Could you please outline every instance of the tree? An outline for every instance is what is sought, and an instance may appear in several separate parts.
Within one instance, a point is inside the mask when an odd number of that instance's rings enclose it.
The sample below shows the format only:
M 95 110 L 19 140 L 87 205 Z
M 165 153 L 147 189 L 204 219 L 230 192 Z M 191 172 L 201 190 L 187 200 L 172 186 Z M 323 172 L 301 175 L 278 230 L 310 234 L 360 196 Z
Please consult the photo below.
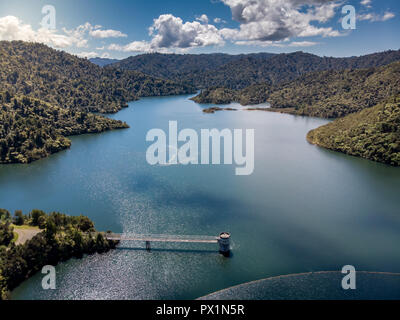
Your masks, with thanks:
M 15 216 L 14 221 L 15 225 L 20 226 L 24 225 L 25 219 L 23 214 L 21 210 L 17 210 L 16 212 L 15 210 Z
M 10 244 L 14 237 L 13 230 L 9 223 L 0 223 L 0 246 L 2 246 L 2 245 L 7 247 Z
M 87 217 L 85 216 L 81 216 L 78 218 L 79 220 L 78 226 L 81 231 L 84 232 L 94 231 L 94 226 L 93 222 Z
M 46 226 L 46 238 L 49 240 L 53 240 L 55 235 L 57 231 L 57 228 L 55 223 L 49 219 L 48 220 Z
M 37 226 L 42 230 L 46 228 L 46 225 L 47 221 L 46 216 L 41 216 L 38 218 L 38 222 Z
M 12 97 L 10 93 L 7 91 L 6 91 L 4 95 L 4 100 L 6 103 L 10 103 L 11 101 L 11 97 Z
M 34 226 L 39 226 L 39 221 L 40 217 L 42 217 L 46 216 L 46 213 L 40 210 L 34 209 L 30 214 L 32 220 L 31 224 Z
M 90 221 L 82 217 L 73 217 L 60 213 L 52 213 L 50 217 L 47 215 L 43 216 L 41 210 L 33 210 L 31 214 L 32 219 L 37 217 L 37 223 L 40 225 L 45 224 L 46 230 L 38 234 L 23 244 L 16 245 L 12 242 L 6 247 L 1 245 L 11 242 L 13 236 L 12 229 L 9 223 L 0 222 L 0 300 L 9 298 L 7 293 L 13 289 L 29 277 L 41 270 L 44 265 L 55 265 L 62 261 L 66 261 L 73 257 L 80 258 L 85 254 L 102 253 L 116 247 L 117 242 L 108 240 L 99 233 L 95 241 L 90 234 L 85 234 L 80 229 L 80 223 L 87 227 L 93 225 Z M 21 211 L 15 215 L 23 216 Z
M 0 209 L 0 220 L 9 220 L 11 216 L 9 211 L 4 209 Z

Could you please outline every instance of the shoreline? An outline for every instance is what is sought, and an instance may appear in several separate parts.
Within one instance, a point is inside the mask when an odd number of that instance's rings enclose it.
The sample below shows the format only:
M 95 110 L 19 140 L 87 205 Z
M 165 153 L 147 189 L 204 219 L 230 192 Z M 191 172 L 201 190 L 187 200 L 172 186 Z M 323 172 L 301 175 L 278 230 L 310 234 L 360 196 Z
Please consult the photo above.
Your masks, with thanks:
M 80 260 L 85 258 L 86 257 L 96 254 L 104 254 L 116 249 L 119 242 L 117 241 L 113 241 L 107 240 L 107 241 L 110 246 L 100 249 L 100 251 L 92 252 L 82 252 L 80 256 L 71 255 L 71 256 L 64 260 L 64 259 L 58 261 L 56 262 L 51 265 L 55 267 L 62 263 L 65 263 L 71 260 L 71 259 L 75 259 Z M 5 292 L 1 290 L 1 285 L 0 288 L 0 301 L 5 300 L 13 300 L 9 298 L 11 298 L 12 292 L 24 283 L 37 274 L 41 272 L 38 269 L 37 271 L 30 274 L 25 278 L 16 286 L 12 288 L 8 288 Z M 16 246 L 21 246 L 25 244 L 19 244 Z M 40 269 L 44 267 L 46 265 L 42 265 Z M 27 240 L 25 243 L 30 241 L 31 240 Z M 98 233 L 101 234 L 103 233 Z
M 39 210 L 32 210 L 29 215 L 23 215 L 21 211 L 16 212 L 16 219 L 21 222 L 21 226 L 15 226 L 20 230 L 29 230 L 36 229 L 37 233 L 31 234 L 21 241 L 26 240 L 22 243 L 16 244 L 12 240 L 3 244 L 0 248 L 0 301 L 9 299 L 12 291 L 22 284 L 22 283 L 41 271 L 44 266 L 48 265 L 55 266 L 72 258 L 76 258 L 80 259 L 87 255 L 91 255 L 97 253 L 102 254 L 114 249 L 120 242 L 116 240 L 109 240 L 104 236 L 106 232 L 98 232 L 94 227 L 94 223 L 88 218 L 84 216 L 74 217 L 54 212 L 49 214 Z M 1 225 L 10 232 L 14 232 L 14 228 L 9 222 L 11 216 L 7 210 L 2 209 L 1 214 L 7 218 L 1 220 Z
M 341 290 L 341 287 L 337 285 L 343 277 L 342 271 L 319 271 L 317 272 L 311 272 L 282 275 L 252 281 L 223 289 L 201 297 L 195 300 L 230 300 L 235 299 L 244 300 L 248 300 L 250 295 L 252 300 L 278 300 L 285 299 L 286 292 L 280 292 L 276 290 L 281 285 L 283 289 L 290 287 L 289 297 L 296 300 L 300 297 L 307 300 L 314 299 L 318 296 L 322 300 L 327 300 L 356 299 L 367 299 L 368 291 L 365 287 L 361 290 L 351 293 Z M 380 279 L 393 280 L 393 286 L 389 292 L 393 292 L 387 298 L 394 299 L 398 299 L 400 295 L 400 273 L 388 272 L 356 271 L 357 279 L 362 278 L 366 283 L 371 285 L 371 288 L 375 288 L 375 278 Z M 325 287 L 331 287 L 332 290 L 327 291 Z M 386 292 L 379 292 L 383 296 L 387 294 Z M 291 283 L 298 281 L 298 285 Z M 318 286 L 318 284 L 323 284 L 326 286 Z M 310 291 L 311 286 L 314 290 Z

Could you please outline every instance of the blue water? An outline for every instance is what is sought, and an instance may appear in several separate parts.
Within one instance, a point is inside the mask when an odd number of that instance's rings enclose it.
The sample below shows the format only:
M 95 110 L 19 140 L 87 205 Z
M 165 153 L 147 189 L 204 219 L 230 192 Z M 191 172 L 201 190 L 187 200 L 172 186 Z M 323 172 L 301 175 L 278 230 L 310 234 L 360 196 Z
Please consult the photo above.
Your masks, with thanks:
M 308 144 L 305 138 L 308 131 L 326 123 L 325 120 L 265 112 L 229 111 L 212 114 L 202 114 L 202 106 L 188 100 L 189 96 L 141 99 L 112 117 L 126 121 L 130 125 L 130 129 L 99 134 L 73 137 L 71 149 L 28 165 L 0 165 L 0 206 L 10 210 L 22 209 L 26 213 L 35 207 L 47 211 L 59 211 L 72 215 L 85 214 L 94 220 L 97 229 L 146 234 L 216 235 L 223 231 L 232 232 L 233 254 L 230 260 L 220 256 L 213 245 L 179 245 L 159 246 L 149 253 L 142 249 L 143 245 L 122 244 L 122 248 L 104 255 L 97 255 L 57 265 L 57 291 L 45 291 L 41 289 L 41 275 L 37 274 L 14 291 L 11 298 L 18 299 L 193 299 L 241 283 L 283 274 L 328 270 L 339 270 L 345 265 L 354 265 L 358 270 L 400 272 L 400 169 L 329 151 Z M 150 144 L 144 140 L 149 129 L 158 128 L 168 131 L 168 123 L 171 119 L 178 121 L 179 129 L 246 128 L 255 129 L 255 173 L 250 176 L 235 176 L 235 166 L 149 166 L 146 161 L 146 149 Z

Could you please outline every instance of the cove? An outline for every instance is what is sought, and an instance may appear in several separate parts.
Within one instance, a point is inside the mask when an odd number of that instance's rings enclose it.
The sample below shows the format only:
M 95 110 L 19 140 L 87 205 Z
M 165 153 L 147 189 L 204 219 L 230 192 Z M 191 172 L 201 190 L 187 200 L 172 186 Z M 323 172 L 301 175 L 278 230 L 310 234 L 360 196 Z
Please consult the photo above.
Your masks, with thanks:
M 206 107 L 189 100 L 190 95 L 158 98 L 147 98 L 129 104 L 128 108 L 111 117 L 125 121 L 130 125 L 130 129 L 99 134 L 72 137 L 72 148 L 28 165 L 0 165 L 0 206 L 13 211 L 19 208 L 26 213 L 35 207 L 46 211 L 58 211 L 73 215 L 85 214 L 96 223 L 96 229 L 142 234 L 217 235 L 223 230 L 232 233 L 232 257 L 227 259 L 217 253 L 215 249 L 200 245 L 162 245 L 147 253 L 142 246 L 122 243 L 119 249 L 104 255 L 97 255 L 57 265 L 57 290 L 44 291 L 41 287 L 42 274 L 38 274 L 24 283 L 12 293 L 12 299 L 194 299 L 222 289 L 246 282 L 280 275 L 327 270 L 339 270 L 345 265 L 354 265 L 357 270 L 395 272 L 400 272 L 399 228 L 400 224 L 400 169 L 325 150 L 308 144 L 305 138 L 308 131 L 326 123 L 326 120 L 266 112 L 244 111 L 203 114 L 202 109 Z M 255 172 L 250 176 L 237 176 L 233 174 L 235 166 L 150 166 L 146 160 L 146 134 L 150 129 L 160 128 L 167 132 L 170 119 L 178 121 L 180 126 L 200 131 L 205 128 L 255 129 Z

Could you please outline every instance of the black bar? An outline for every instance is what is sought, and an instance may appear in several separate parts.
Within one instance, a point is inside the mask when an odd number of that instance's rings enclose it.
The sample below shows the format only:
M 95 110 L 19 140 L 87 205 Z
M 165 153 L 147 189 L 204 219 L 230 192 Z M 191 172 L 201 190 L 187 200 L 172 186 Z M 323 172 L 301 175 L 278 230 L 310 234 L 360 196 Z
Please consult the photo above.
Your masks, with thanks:
M 117 318 L 123 315 L 129 319 L 219 319 L 277 319 L 294 314 L 298 317 L 303 314 L 309 318 L 315 318 L 324 319 L 329 316 L 329 318 L 347 318 L 351 314 L 360 316 L 364 313 L 380 315 L 381 320 L 392 310 L 396 313 L 400 306 L 400 301 L 1 301 L 0 306 L 0 313 L 5 318 L 6 312 L 13 312 L 19 316 L 25 312 L 31 316 L 33 310 L 41 310 L 44 314 L 48 314 L 53 319 L 57 319 L 61 314 L 64 318 L 70 316 L 74 317 L 86 315 L 90 316 L 99 315 Z

